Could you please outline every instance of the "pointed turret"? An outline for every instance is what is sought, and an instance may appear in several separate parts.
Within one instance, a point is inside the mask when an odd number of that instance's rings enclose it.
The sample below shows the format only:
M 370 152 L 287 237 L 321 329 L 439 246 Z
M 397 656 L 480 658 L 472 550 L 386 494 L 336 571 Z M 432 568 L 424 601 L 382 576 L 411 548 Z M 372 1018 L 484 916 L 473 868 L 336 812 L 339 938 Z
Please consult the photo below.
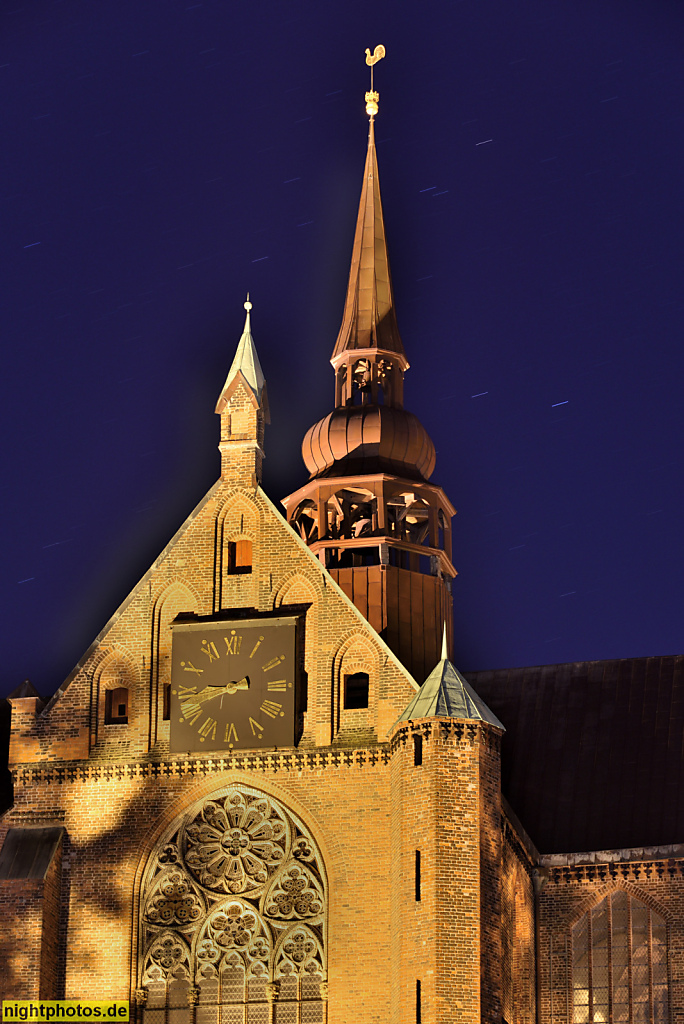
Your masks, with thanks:
M 258 402 L 261 403 L 265 385 L 265 380 L 258 357 L 251 329 L 250 314 L 252 307 L 248 294 L 244 307 L 246 311 L 245 325 L 232 363 L 217 403 L 215 411 L 218 415 L 223 411 L 233 389 L 231 387 L 240 373 L 252 390 Z
M 443 635 L 441 658 L 420 689 L 399 718 L 397 722 L 436 717 L 461 719 L 485 722 L 506 731 L 498 718 L 475 692 L 470 685 L 448 658 L 446 628 Z
M 221 438 L 219 446 L 222 458 L 222 478 L 231 480 L 239 486 L 256 487 L 261 481 L 263 453 L 264 427 L 269 420 L 266 384 L 251 331 L 250 314 L 252 307 L 248 294 L 244 307 L 246 311 L 245 325 L 232 364 L 216 405 L 215 412 L 221 416 Z

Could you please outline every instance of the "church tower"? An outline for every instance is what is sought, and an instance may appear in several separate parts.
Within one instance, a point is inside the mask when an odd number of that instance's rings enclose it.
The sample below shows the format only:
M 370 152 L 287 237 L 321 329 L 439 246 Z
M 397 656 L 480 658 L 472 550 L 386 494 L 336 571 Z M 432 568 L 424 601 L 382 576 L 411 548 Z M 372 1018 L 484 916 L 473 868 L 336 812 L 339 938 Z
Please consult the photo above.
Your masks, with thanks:
M 397 323 L 380 192 L 374 129 L 379 95 L 371 89 L 366 95 L 366 109 L 370 119 L 367 152 L 343 318 L 331 360 L 335 375 L 335 409 L 309 429 L 302 444 L 303 459 L 311 475 L 307 484 L 283 500 L 288 519 L 345 592 L 420 683 L 439 659 L 443 629 L 446 624 L 449 650 L 452 644 L 452 611 L 451 584 L 456 571 L 451 560 L 451 518 L 456 512 L 442 488 L 429 482 L 435 466 L 435 446 L 417 417 L 403 407 L 404 375 L 409 366 Z

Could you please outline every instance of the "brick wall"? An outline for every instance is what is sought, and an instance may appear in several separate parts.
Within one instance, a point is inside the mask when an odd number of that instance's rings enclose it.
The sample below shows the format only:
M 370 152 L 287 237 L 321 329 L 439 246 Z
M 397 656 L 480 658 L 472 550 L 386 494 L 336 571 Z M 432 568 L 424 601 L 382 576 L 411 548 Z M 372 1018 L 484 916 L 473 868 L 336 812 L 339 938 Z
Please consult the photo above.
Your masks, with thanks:
M 239 781 L 273 795 L 304 820 L 321 848 L 329 884 L 328 926 L 330 1006 L 329 1024 L 347 1024 L 352 1018 L 384 1024 L 390 997 L 389 955 L 391 894 L 387 881 L 390 852 L 390 785 L 389 750 L 377 747 L 364 752 L 328 751 L 300 755 L 300 762 L 279 770 L 263 764 L 242 771 L 196 761 L 181 765 L 147 766 L 123 780 L 106 766 L 75 765 L 61 774 L 45 767 L 41 783 L 31 771 L 18 779 L 16 808 L 3 824 L 0 836 L 38 802 L 61 806 L 70 846 L 65 855 L 62 918 L 68 927 L 64 965 L 66 998 L 127 998 L 137 986 L 135 958 L 139 888 L 145 865 L 159 835 L 190 803 Z M 13 952 L 12 971 L 38 992 L 41 893 L 38 888 L 15 885 L 12 899 L 4 904 L 14 929 L 5 936 Z M 24 939 L 34 935 L 27 959 Z M 54 931 L 45 936 L 52 944 Z
M 499 780 L 500 731 L 480 722 L 429 719 L 396 726 L 392 736 L 392 887 L 393 891 L 392 960 L 393 977 L 392 1022 L 416 1021 L 416 981 L 421 980 L 422 1021 L 437 1024 L 459 1021 L 501 1021 L 501 992 L 500 911 L 501 833 Z M 421 851 L 421 902 L 414 899 L 415 851 Z M 422 736 L 422 766 L 414 765 L 414 738 Z
M 58 958 L 59 954 L 59 925 L 61 888 L 62 842 L 61 839 L 43 879 L 7 879 L 0 881 L 0 965 L 0 998 L 47 999 L 58 998 L 59 988 Z M 10 824 L 3 822 L 2 841 Z
M 571 956 L 571 929 L 576 920 L 610 893 L 620 889 L 646 904 L 666 919 L 668 930 L 668 959 L 670 1018 L 673 1024 L 684 1022 L 684 868 L 683 850 L 621 851 L 607 854 L 542 856 L 539 870 L 538 925 L 539 956 L 540 1024 L 572 1021 Z
M 503 842 L 501 875 L 502 1017 L 509 1024 L 536 1024 L 536 947 L 534 871 L 538 858 L 536 851 L 528 849 L 516 826 L 506 816 L 503 821 Z

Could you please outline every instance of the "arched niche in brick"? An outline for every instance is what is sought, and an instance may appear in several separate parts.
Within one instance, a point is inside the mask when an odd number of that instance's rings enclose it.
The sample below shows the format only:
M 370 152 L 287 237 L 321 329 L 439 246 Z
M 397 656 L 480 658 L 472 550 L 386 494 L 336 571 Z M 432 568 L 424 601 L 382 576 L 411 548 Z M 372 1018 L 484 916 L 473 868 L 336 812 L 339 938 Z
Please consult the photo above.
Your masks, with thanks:
M 230 496 L 217 513 L 215 525 L 215 560 L 214 573 L 215 609 L 252 605 L 257 606 L 259 561 L 258 541 L 260 515 L 256 506 L 242 493 Z M 246 564 L 249 555 L 249 572 Z
M 320 848 L 302 819 L 277 798 L 251 786 L 236 782 L 194 802 L 165 829 L 156 843 L 142 875 L 140 892 L 136 997 L 143 1010 L 143 1024 L 154 1024 L 162 1014 L 193 1002 L 204 1009 L 203 1020 L 240 1019 L 266 1021 L 305 1020 L 322 1024 L 326 1021 L 325 982 L 327 974 L 327 877 Z M 273 1003 L 273 1017 L 269 1015 L 269 1003 Z
M 376 725 L 374 709 L 377 705 L 379 670 L 379 661 L 378 652 L 368 639 L 361 634 L 352 634 L 343 641 L 333 658 L 333 743 L 338 737 L 341 741 L 347 733 L 350 739 L 355 734 L 360 743 L 373 739 L 373 732 Z M 366 708 L 345 708 L 345 687 L 352 677 L 368 676 L 368 696 Z
M 142 710 L 139 689 L 139 675 L 133 659 L 128 653 L 120 648 L 112 648 L 104 656 L 96 668 L 93 679 L 93 696 L 91 728 L 91 746 L 115 738 L 117 742 L 129 742 L 128 737 L 132 735 L 131 729 L 139 728 Z M 108 713 L 108 694 L 119 690 L 119 697 L 122 701 L 126 694 L 126 722 L 107 723 Z
M 297 706 L 301 711 L 300 720 L 297 724 L 298 737 L 309 731 L 311 722 L 315 719 L 316 709 L 320 708 L 325 695 L 319 692 L 319 685 L 322 674 L 317 669 L 317 660 L 320 656 L 319 641 L 319 608 L 318 595 L 314 583 L 300 573 L 293 573 L 281 583 L 275 594 L 273 604 L 274 611 L 281 608 L 296 609 L 300 612 L 299 628 L 297 640 L 298 664 L 298 679 L 300 690 L 297 696 Z
M 201 614 L 201 605 L 198 593 L 183 580 L 174 580 L 163 589 L 154 602 L 152 617 L 151 638 L 150 717 L 149 740 L 151 747 L 160 739 L 168 740 L 169 727 L 164 718 L 165 694 L 171 682 L 172 630 L 171 623 L 181 613 L 192 613 Z

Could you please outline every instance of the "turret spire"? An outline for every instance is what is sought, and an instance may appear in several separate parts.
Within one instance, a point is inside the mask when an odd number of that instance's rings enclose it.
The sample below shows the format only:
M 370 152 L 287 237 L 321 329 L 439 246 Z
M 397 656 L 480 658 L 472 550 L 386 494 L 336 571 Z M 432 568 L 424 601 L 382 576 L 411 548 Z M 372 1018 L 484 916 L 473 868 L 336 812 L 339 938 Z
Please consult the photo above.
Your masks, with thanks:
M 217 403 L 215 413 L 221 413 L 227 401 L 227 393 L 231 385 L 239 373 L 241 373 L 260 404 L 265 381 L 251 332 L 250 313 L 252 306 L 247 292 L 247 299 L 244 304 L 246 315 L 244 328 L 232 363 Z
M 264 424 L 269 422 L 267 388 L 251 332 L 250 313 L 252 306 L 248 295 L 244 306 L 246 313 L 244 328 L 232 363 L 214 411 L 221 416 L 221 440 L 219 446 L 222 456 L 222 477 L 243 486 L 254 487 L 260 482 L 263 454 Z
M 371 89 L 366 95 L 366 109 L 370 119 L 366 163 L 353 246 L 351 266 L 342 323 L 332 357 L 333 364 L 336 368 L 345 351 L 363 349 L 378 349 L 406 359 L 396 319 L 380 192 L 374 132 L 374 118 L 377 113 L 379 95 Z M 367 49 L 366 61 L 371 67 L 371 77 L 374 63 L 385 55 L 384 47 L 377 46 L 373 57 Z

